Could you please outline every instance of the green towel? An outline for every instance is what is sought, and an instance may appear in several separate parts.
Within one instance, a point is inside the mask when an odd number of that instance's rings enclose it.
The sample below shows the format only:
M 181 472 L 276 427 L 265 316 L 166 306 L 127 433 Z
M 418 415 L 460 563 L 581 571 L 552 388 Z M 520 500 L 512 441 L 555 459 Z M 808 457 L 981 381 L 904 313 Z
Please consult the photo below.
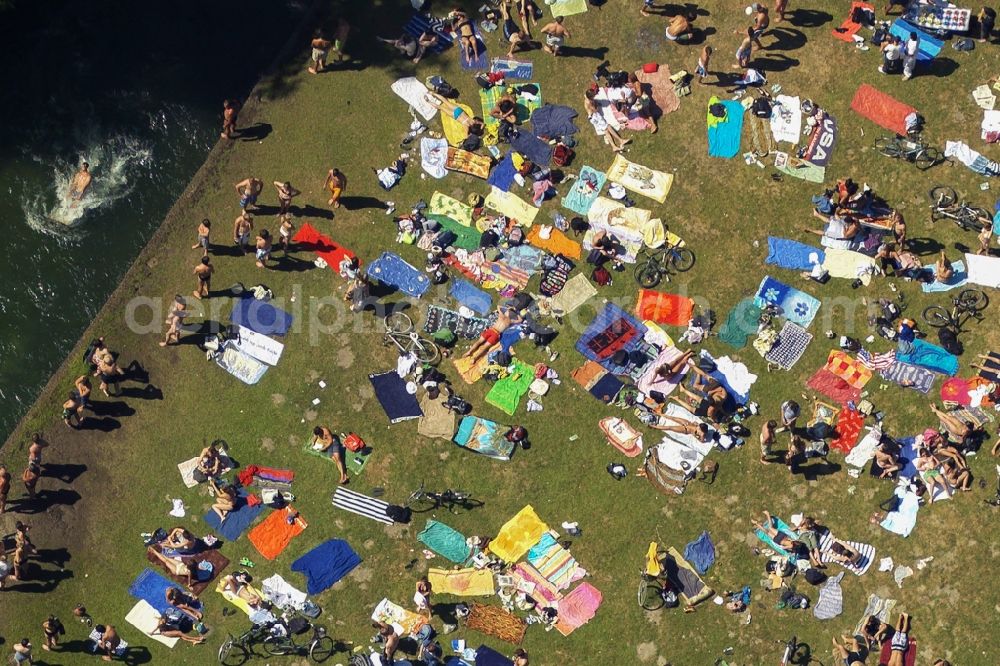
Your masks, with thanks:
M 473 227 L 464 226 L 446 215 L 432 214 L 428 214 L 427 218 L 438 222 L 443 229 L 455 232 L 457 239 L 454 244 L 455 247 L 473 251 L 478 249 L 482 235 L 478 230 Z
M 466 537 L 449 526 L 429 518 L 425 527 L 417 536 L 418 540 L 423 543 L 431 550 L 454 563 L 461 564 L 465 563 L 471 555 L 471 551 L 466 541 Z
M 362 473 L 370 457 L 371 452 L 369 448 L 368 453 L 360 452 L 355 452 L 345 449 L 346 453 L 345 460 L 345 468 L 356 476 Z M 321 458 L 333 462 L 330 452 L 317 450 L 313 448 L 310 441 L 302 449 L 307 453 Z
M 496 382 L 493 387 L 486 395 L 486 402 L 500 409 L 509 415 L 514 414 L 523 395 L 528 392 L 530 386 L 535 377 L 532 367 L 518 360 L 514 360 L 515 368 L 508 376 Z
M 761 310 L 755 303 L 753 298 L 746 298 L 739 302 L 729 314 L 719 331 L 718 336 L 720 340 L 735 348 L 741 348 L 746 345 L 747 338 L 757 331 Z
M 486 90 L 480 90 L 480 95 L 485 125 L 489 127 L 497 127 L 500 120 L 490 115 L 497 102 L 507 91 L 507 86 L 495 86 Z M 516 116 L 518 123 L 523 123 L 529 120 L 533 112 L 542 106 L 542 99 L 540 85 L 535 82 L 529 85 L 538 86 L 539 92 L 532 100 L 521 96 L 515 96 L 516 102 Z

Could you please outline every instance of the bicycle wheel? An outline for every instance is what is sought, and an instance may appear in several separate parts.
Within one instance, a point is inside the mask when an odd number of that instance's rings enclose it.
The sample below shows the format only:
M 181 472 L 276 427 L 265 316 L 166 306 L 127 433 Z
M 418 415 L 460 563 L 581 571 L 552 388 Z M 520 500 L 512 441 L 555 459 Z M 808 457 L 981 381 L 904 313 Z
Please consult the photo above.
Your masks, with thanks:
M 952 219 L 952 215 L 948 214 L 945 210 L 935 205 L 936 206 L 932 206 L 931 213 L 931 221 L 936 222 L 947 219 Z
M 220 647 L 218 653 L 218 661 L 225 666 L 241 666 L 249 660 L 249 656 L 245 647 L 235 642 L 233 637 L 229 636 Z
M 930 147 L 925 147 L 917 153 L 914 159 L 914 162 L 918 169 L 925 170 L 930 168 L 941 162 L 941 155 L 937 148 Z
M 288 638 L 277 636 L 269 636 L 263 640 L 264 649 L 269 655 L 276 656 L 280 656 L 294 653 L 296 650 Z
M 982 210 L 963 206 L 958 212 L 955 218 L 955 223 L 964 230 L 977 232 L 981 231 L 984 223 L 980 220 L 976 210 Z
M 975 216 L 975 229 L 977 232 L 982 230 L 982 228 L 988 226 L 992 227 L 992 222 L 993 214 L 985 209 L 977 207 L 969 208 L 971 214 Z
M 931 305 L 924 309 L 923 314 L 923 318 L 928 325 L 937 328 L 942 328 L 952 323 L 950 312 L 945 308 L 939 305 Z
M 662 588 L 655 580 L 643 575 L 641 577 L 638 598 L 639 606 L 646 610 L 651 611 L 658 610 L 664 606 L 664 600 L 662 594 Z
M 955 204 L 959 200 L 954 189 L 946 186 L 936 186 L 929 191 L 930 198 L 933 203 L 941 207 L 947 207 Z
M 694 266 L 695 258 L 694 252 L 685 247 L 678 247 L 671 250 L 671 264 L 674 270 L 681 272 L 685 272 L 689 270 Z
M 440 351 L 435 343 L 425 338 L 418 338 L 414 341 L 413 350 L 417 357 L 422 363 L 431 364 L 437 363 L 440 359 Z
M 885 156 L 893 158 L 898 158 L 900 155 L 900 150 L 897 140 L 893 137 L 883 137 L 875 138 L 874 147 L 878 152 Z
M 650 259 L 645 263 L 640 265 L 635 269 L 634 276 L 636 281 L 641 287 L 649 289 L 653 288 L 658 285 L 661 279 L 661 274 L 659 261 L 655 259 Z
M 335 650 L 335 645 L 334 640 L 330 637 L 325 635 L 313 640 L 309 648 L 309 656 L 312 660 L 320 663 L 331 657 Z
M 384 323 L 386 330 L 395 333 L 407 333 L 413 330 L 413 323 L 409 316 L 402 312 L 393 312 L 385 316 Z
M 438 506 L 438 502 L 423 492 L 418 491 L 412 494 L 406 504 L 406 506 L 416 513 L 422 513 L 432 510 Z
M 960 307 L 965 310 L 977 313 L 983 310 L 988 306 L 989 300 L 987 294 L 980 290 L 976 289 L 966 289 L 961 292 L 956 299 Z

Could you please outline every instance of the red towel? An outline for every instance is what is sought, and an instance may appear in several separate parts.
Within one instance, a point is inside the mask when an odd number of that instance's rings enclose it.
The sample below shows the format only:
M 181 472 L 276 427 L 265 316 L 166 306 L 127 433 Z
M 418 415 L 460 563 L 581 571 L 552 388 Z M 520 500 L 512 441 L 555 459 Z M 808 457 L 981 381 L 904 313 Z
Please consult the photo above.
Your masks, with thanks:
M 814 390 L 819 392 L 842 405 L 850 401 L 857 401 L 860 396 L 860 390 L 851 386 L 843 379 L 835 375 L 825 368 L 821 368 L 808 380 L 807 385 Z
M 846 42 L 853 43 L 853 36 L 862 28 L 861 24 L 854 22 L 851 17 L 857 7 L 869 10 L 874 12 L 874 6 L 868 3 L 856 1 L 852 3 L 848 13 L 847 19 L 839 27 L 844 30 L 840 32 L 834 30 L 832 34 L 835 38 Z
M 904 666 L 915 666 L 917 649 L 917 641 L 910 637 L 908 649 L 904 657 Z M 887 666 L 891 653 L 891 645 L 890 641 L 886 641 L 882 646 L 879 659 L 879 666 Z
M 324 259 L 332 270 L 339 271 L 339 265 L 344 258 L 357 258 L 353 252 L 336 243 L 329 237 L 321 233 L 308 223 L 303 223 L 291 241 L 305 250 L 312 251 L 318 256 Z
M 857 444 L 864 422 L 864 418 L 859 412 L 849 409 L 844 409 L 840 411 L 835 427 L 837 438 L 830 443 L 831 448 L 848 454 Z
M 248 486 L 253 483 L 253 478 L 257 476 L 267 480 L 283 483 L 291 483 L 294 478 L 294 471 L 290 470 L 284 470 L 254 465 L 249 465 L 238 473 L 237 478 L 241 485 Z
M 900 135 L 906 135 L 905 118 L 917 110 L 913 107 L 905 104 L 867 84 L 862 84 L 858 89 L 851 103 L 851 109 L 882 127 Z
M 248 538 L 262 556 L 269 560 L 274 560 L 287 546 L 293 538 L 302 532 L 307 525 L 292 507 L 289 506 L 283 509 L 273 511 L 268 517 L 249 532 Z M 290 524 L 288 518 L 295 517 Z
M 642 289 L 639 293 L 637 304 L 635 310 L 637 316 L 644 321 L 653 321 L 657 323 L 678 326 L 687 326 L 693 313 L 694 303 L 692 299 L 683 296 Z

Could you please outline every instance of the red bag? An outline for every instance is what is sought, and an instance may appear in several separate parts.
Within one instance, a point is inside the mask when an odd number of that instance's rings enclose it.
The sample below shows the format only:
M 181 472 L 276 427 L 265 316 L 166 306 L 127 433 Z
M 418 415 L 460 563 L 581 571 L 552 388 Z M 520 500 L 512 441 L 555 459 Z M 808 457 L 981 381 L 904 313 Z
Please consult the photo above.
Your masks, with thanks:
M 656 73 L 658 70 L 658 64 L 654 62 L 650 62 L 652 63 L 647 63 L 642 66 L 642 72 L 649 74 Z
M 552 161 L 556 166 L 561 167 L 567 166 L 572 160 L 574 156 L 574 151 L 566 145 L 560 143 L 555 146 L 553 152 Z
M 366 448 L 364 440 L 354 433 L 349 433 L 344 439 L 343 444 L 347 449 L 353 452 L 359 452 Z

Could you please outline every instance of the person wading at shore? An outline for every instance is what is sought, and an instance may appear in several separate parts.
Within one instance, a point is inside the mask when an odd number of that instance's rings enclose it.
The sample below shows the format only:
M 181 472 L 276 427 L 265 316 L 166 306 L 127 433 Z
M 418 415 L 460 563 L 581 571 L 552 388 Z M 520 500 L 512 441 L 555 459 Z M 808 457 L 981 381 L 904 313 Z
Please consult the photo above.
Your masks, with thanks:
M 240 108 L 239 102 L 235 100 L 226 99 L 223 104 L 223 124 L 221 137 L 227 139 L 231 139 L 235 138 L 236 126 Z
M 211 278 L 214 271 L 214 267 L 210 262 L 209 256 L 203 256 L 198 265 L 196 265 L 193 271 L 197 278 L 197 287 L 193 294 L 199 300 L 209 296 Z
M 76 206 L 86 193 L 92 182 L 92 176 L 89 171 L 89 163 L 83 162 L 79 170 L 74 176 L 70 184 L 69 197 L 72 202 L 71 206 Z
M 252 214 L 244 210 L 234 221 L 233 236 L 234 242 L 245 256 L 250 243 L 250 236 L 254 227 Z
M 264 183 L 260 179 L 253 177 L 249 177 L 235 184 L 235 188 L 240 198 L 240 206 L 242 211 L 255 210 L 258 196 L 262 192 Z

